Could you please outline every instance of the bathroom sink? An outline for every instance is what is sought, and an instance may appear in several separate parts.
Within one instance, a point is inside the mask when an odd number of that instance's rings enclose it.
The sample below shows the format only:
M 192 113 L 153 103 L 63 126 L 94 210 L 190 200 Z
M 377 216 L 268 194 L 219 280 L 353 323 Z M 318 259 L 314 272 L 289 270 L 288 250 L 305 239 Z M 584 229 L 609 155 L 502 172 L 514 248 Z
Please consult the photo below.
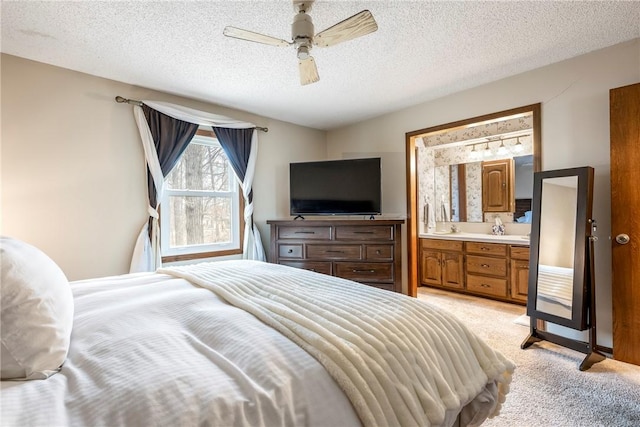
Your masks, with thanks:
M 440 238 L 451 240 L 463 240 L 483 242 L 490 242 L 514 244 L 528 244 L 529 240 L 528 236 L 524 235 L 494 235 L 490 233 L 476 233 L 462 232 L 440 231 L 433 231 L 422 235 L 428 237 L 429 235 L 433 236 L 437 236 Z

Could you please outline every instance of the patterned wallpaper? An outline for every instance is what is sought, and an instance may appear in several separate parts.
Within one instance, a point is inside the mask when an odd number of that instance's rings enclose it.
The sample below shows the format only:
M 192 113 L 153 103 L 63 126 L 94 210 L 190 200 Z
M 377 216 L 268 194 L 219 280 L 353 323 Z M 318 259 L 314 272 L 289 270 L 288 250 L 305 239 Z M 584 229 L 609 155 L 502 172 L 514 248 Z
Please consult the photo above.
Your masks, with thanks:
M 452 129 L 446 129 L 442 131 L 432 133 L 422 138 L 423 142 L 426 147 L 430 147 L 488 137 L 497 136 L 509 133 L 523 130 L 532 129 L 533 125 L 532 120 L 534 116 L 530 113 L 524 116 L 500 120 Z

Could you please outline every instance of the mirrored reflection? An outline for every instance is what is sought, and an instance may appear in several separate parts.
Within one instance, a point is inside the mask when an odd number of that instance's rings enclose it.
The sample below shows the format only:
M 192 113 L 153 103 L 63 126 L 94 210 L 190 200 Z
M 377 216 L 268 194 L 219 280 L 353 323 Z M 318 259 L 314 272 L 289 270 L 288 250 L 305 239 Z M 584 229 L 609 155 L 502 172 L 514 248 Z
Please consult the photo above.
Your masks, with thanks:
M 567 177 L 547 178 L 542 181 L 540 221 L 539 253 L 537 285 L 536 310 L 571 320 L 572 316 L 574 272 L 574 255 L 576 238 L 577 194 L 578 176 L 569 176 Z

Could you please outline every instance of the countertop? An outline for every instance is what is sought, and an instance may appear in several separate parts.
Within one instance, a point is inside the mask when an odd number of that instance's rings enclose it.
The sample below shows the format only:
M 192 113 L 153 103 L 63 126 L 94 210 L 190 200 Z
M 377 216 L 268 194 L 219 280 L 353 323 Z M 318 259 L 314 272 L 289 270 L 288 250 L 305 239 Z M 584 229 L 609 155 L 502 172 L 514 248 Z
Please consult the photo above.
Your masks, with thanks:
M 419 234 L 419 238 L 425 238 L 449 240 L 458 240 L 493 243 L 503 243 L 507 244 L 529 246 L 530 244 L 529 236 L 517 235 L 497 235 L 478 233 L 456 232 L 445 231 L 441 232 L 435 231 L 437 232 L 421 233 Z

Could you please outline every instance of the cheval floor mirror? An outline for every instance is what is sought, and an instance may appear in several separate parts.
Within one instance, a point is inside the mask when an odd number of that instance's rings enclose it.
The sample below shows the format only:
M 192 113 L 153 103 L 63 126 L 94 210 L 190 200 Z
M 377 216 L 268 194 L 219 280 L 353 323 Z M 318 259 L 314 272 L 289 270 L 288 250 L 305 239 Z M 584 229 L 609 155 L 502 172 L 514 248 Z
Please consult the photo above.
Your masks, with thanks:
M 528 288 L 527 314 L 530 318 L 530 333 L 521 346 L 523 350 L 540 341 L 547 341 L 587 354 L 578 369 L 585 371 L 595 363 L 604 360 L 605 356 L 596 350 L 596 321 L 595 298 L 594 251 L 596 223 L 591 217 L 592 207 L 594 170 L 590 167 L 575 168 L 534 173 L 533 219 L 532 223 L 530 269 Z M 553 328 L 550 324 L 558 325 L 578 331 L 587 331 L 587 340 L 568 338 L 548 330 Z M 540 328 L 539 320 L 546 322 L 544 330 Z

